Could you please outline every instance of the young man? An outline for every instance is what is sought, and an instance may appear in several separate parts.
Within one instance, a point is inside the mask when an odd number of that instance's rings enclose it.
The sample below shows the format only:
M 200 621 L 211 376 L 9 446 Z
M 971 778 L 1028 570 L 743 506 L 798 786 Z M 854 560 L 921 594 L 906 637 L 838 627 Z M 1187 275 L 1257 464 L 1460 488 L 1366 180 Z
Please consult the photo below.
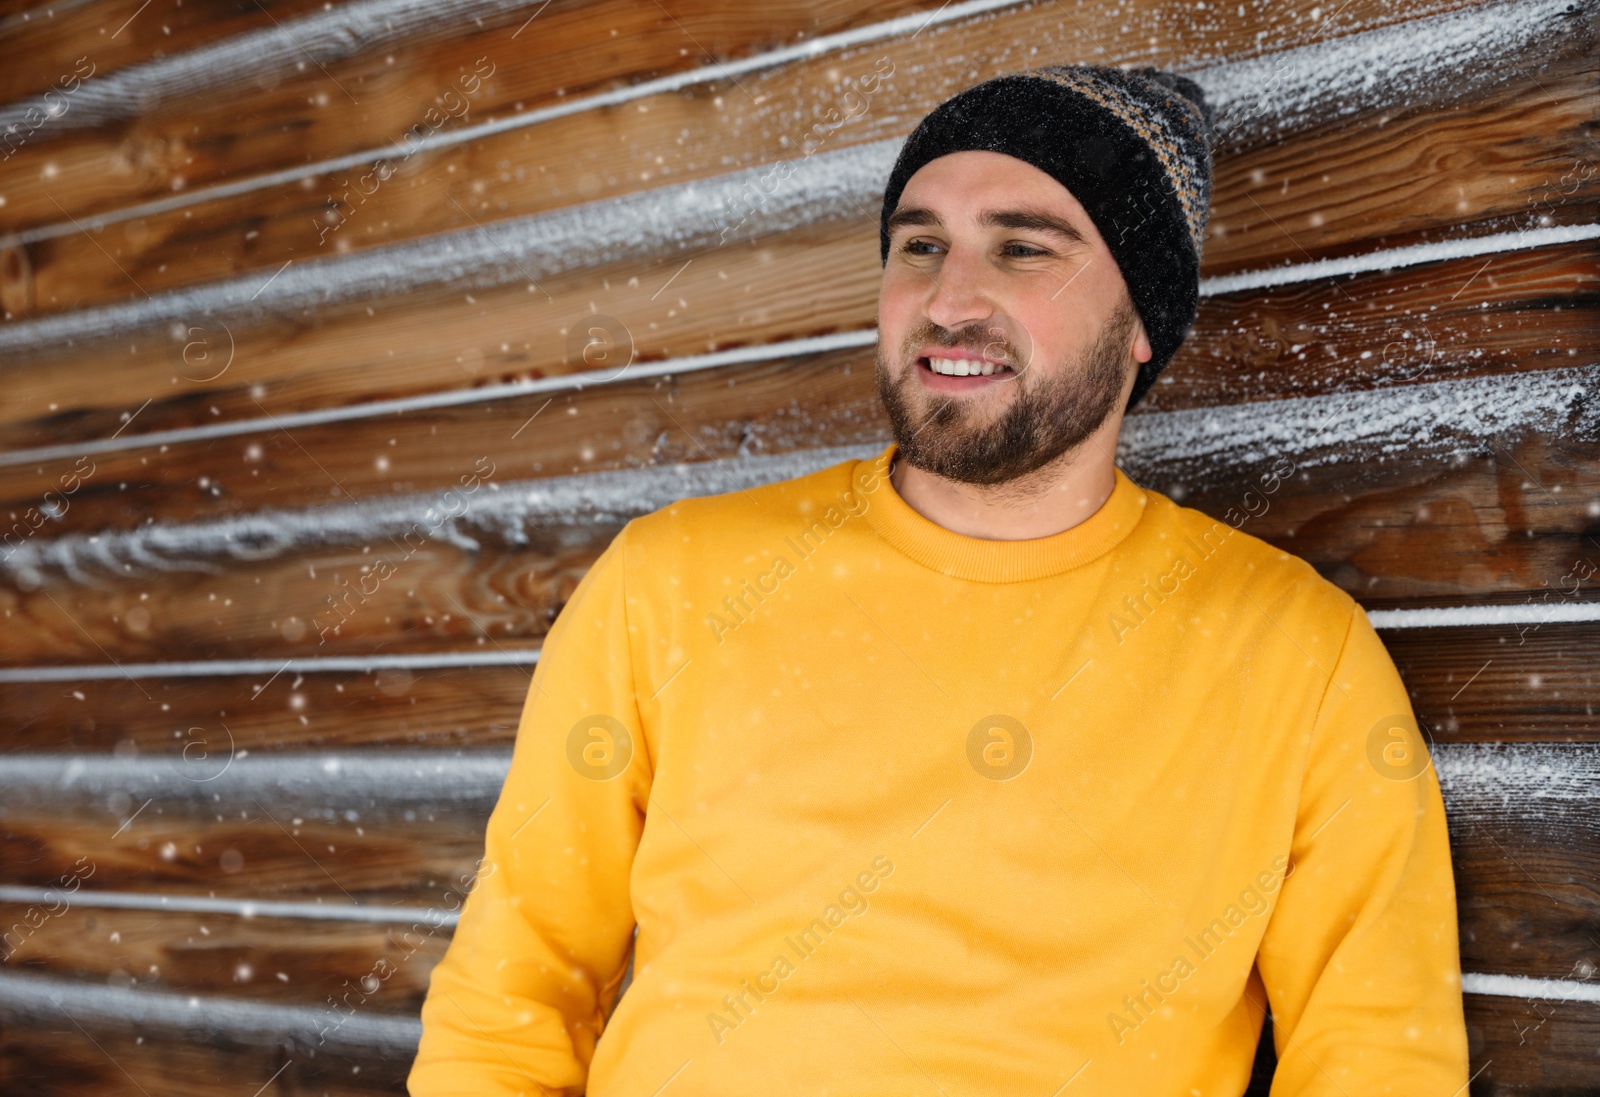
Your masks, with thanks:
M 546 639 L 475 889 L 426 998 L 412 1095 L 582 1094 L 599 1097 L 773 1093 L 1184 1097 L 1243 1093 L 1266 1009 L 1279 1055 L 1274 1097 L 1454 1097 L 1468 1080 L 1453 881 L 1442 800 L 1400 678 L 1362 609 L 1303 561 L 1134 483 L 1112 463 L 1120 423 L 1172 356 L 1193 318 L 1211 179 L 1204 103 L 1192 82 L 1156 72 L 1060 67 L 988 81 L 940 105 L 907 140 L 884 196 L 877 380 L 895 439 L 880 455 L 757 489 L 685 501 L 629 522 L 585 577 Z M 634 981 L 616 1003 L 632 945 Z

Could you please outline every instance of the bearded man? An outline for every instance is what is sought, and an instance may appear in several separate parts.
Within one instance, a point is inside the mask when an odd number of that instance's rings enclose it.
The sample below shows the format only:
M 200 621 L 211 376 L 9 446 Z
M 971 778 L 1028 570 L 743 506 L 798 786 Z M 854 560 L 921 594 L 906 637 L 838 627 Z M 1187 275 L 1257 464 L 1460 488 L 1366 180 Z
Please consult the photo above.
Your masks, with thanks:
M 764 1093 L 1186 1097 L 1243 1093 L 1267 1012 L 1278 1057 L 1273 1097 L 1452 1097 L 1468 1082 L 1453 875 L 1441 792 L 1397 671 L 1360 605 L 1298 558 L 1133 481 L 1113 462 L 1122 421 L 1155 381 L 1192 325 L 1211 186 L 1208 108 L 1192 81 L 1154 71 L 1062 65 L 993 79 L 940 104 L 907 140 L 885 188 L 876 382 L 894 439 L 880 454 L 763 487 L 682 501 L 629 522 L 588 573 L 550 631 L 523 714 L 507 781 L 487 827 L 485 863 L 446 956 L 432 973 L 410 1090 L 414 1097 L 523 1093 L 631 1097 Z

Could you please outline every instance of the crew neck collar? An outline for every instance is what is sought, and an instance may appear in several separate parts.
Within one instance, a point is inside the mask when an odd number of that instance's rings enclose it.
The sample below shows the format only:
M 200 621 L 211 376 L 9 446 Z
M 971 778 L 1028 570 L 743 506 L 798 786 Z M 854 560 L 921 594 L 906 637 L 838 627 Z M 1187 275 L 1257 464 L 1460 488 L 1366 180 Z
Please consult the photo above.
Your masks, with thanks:
M 1018 582 L 1046 577 L 1079 567 L 1099 557 L 1125 538 L 1139 521 L 1149 500 L 1145 492 L 1119 468 L 1114 468 L 1115 484 L 1111 495 L 1089 518 L 1066 530 L 1044 537 L 1019 540 L 995 540 L 973 537 L 951 531 L 918 513 L 898 493 L 887 475 L 897 455 L 897 443 L 891 442 L 876 458 L 855 461 L 849 473 L 858 491 L 876 476 L 878 484 L 867 493 L 870 501 L 865 514 L 875 531 L 894 548 L 931 569 L 960 579 L 996 583 Z

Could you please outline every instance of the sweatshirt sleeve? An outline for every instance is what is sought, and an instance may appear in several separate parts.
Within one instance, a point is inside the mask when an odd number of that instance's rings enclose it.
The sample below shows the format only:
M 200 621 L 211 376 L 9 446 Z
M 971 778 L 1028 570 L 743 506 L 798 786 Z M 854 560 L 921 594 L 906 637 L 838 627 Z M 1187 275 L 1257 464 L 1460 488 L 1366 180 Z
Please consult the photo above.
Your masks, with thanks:
M 636 706 L 626 602 L 626 540 L 625 527 L 586 573 L 547 634 L 520 720 L 507 778 L 486 826 L 484 858 L 446 954 L 432 971 L 421 1013 L 422 1035 L 407 1082 L 410 1097 L 497 1097 L 513 1095 L 582 1095 L 595 1046 L 619 990 L 635 926 L 628 883 L 649 797 L 650 763 Z
M 1291 847 L 1290 867 L 1259 951 L 1258 965 L 1268 996 L 1278 1060 L 1271 1097 L 1331 1097 L 1462 1093 L 1468 1081 L 1468 1048 L 1462 996 L 1455 891 L 1444 806 L 1437 777 L 1400 676 L 1363 609 L 1357 604 L 1314 723 Z

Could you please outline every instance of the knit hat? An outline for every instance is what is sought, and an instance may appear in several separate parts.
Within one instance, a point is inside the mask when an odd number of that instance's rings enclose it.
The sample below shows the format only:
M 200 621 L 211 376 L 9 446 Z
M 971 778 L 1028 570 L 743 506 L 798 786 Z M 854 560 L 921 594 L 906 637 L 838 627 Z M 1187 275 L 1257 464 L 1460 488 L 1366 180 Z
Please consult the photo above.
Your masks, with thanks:
M 1131 70 L 1085 65 L 1062 65 L 1002 76 L 980 83 L 943 102 L 922 120 L 902 147 L 887 184 L 880 219 L 881 258 L 886 265 L 889 248 L 888 222 L 911 175 L 930 161 L 953 152 L 975 150 L 999 152 L 1035 166 L 1060 182 L 1084 207 L 1115 258 L 1150 341 L 1154 356 L 1140 367 L 1127 407 L 1137 404 L 1181 344 L 1197 311 L 1199 262 L 1211 195 L 1210 132 L 1214 117 L 1200 87 L 1188 78 L 1150 68 Z

